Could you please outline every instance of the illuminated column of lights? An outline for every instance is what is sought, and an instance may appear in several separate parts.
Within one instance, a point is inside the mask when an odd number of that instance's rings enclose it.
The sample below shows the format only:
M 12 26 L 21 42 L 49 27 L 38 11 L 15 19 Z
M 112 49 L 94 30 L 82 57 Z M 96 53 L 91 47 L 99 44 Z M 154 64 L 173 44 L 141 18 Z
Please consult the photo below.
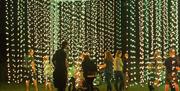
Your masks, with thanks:
M 169 13 L 169 28 L 170 42 L 170 47 L 171 47 L 175 48 L 177 55 L 179 50 L 178 49 L 179 44 L 178 43 L 178 34 L 179 36 L 178 31 L 178 0 L 172 0 L 171 2 L 170 0 L 169 6 L 170 4 Z M 175 79 L 174 77 L 172 83 L 173 82 L 175 81 L 174 78 Z M 174 74 L 173 72 L 172 75 Z
M 145 47 L 144 40 L 145 40 L 144 37 L 144 28 L 145 30 L 144 23 L 144 7 L 143 9 L 144 5 L 144 1 L 143 3 L 144 0 L 140 0 L 138 3 L 139 7 L 139 34 L 140 38 L 139 36 L 140 44 L 140 62 L 139 63 L 140 67 L 139 71 L 140 69 L 140 84 L 143 85 L 145 81 L 144 80 L 145 77 L 143 76 L 145 76 L 144 71 L 144 45 Z
M 85 14 L 86 23 L 85 21 L 85 31 L 86 29 L 85 33 L 86 32 L 85 40 L 86 40 L 85 42 L 86 46 L 85 44 L 86 48 L 84 49 L 90 52 L 91 59 L 92 57 L 92 46 L 93 48 L 92 37 L 93 37 L 92 34 L 91 27 L 94 27 L 92 26 L 94 25 L 91 26 L 91 2 L 85 2 L 86 7 L 85 8 L 86 12 L 85 10 L 86 13 Z
M 150 51 L 149 38 L 150 38 L 149 33 L 150 29 L 149 28 L 149 4 L 148 0 L 145 0 L 144 4 L 145 2 L 145 12 L 144 16 L 145 20 L 144 27 L 144 34 L 145 32 L 144 39 L 145 37 L 144 44 L 145 44 L 144 47 L 144 54 L 145 58 L 144 59 L 145 63 L 144 66 L 147 65 L 148 60 L 149 62 L 150 55 Z M 143 72 L 145 73 L 145 76 L 147 76 L 147 71 Z M 147 82 L 147 79 L 145 79 L 145 82 Z
M 73 56 L 72 54 L 72 59 L 73 61 L 72 62 L 76 61 L 79 53 L 80 53 L 80 48 L 79 50 L 80 47 L 79 46 L 81 41 L 79 41 L 79 36 L 80 38 L 79 34 L 82 33 L 78 30 L 80 30 L 80 26 L 78 25 L 80 25 L 80 21 L 81 19 L 76 16 L 80 16 L 80 12 L 79 11 L 81 7 L 81 2 L 74 2 L 73 1 L 72 6 L 69 7 L 73 9 L 68 13 L 72 13 L 72 18 L 71 16 L 72 20 L 72 27 L 71 32 L 72 36 L 71 34 L 72 42 L 73 46 L 72 44 L 72 49 L 73 51 L 72 52 Z
M 10 49 L 9 51 L 9 45 L 11 45 L 7 42 L 9 42 L 9 38 L 8 37 L 10 36 L 9 31 L 9 24 L 10 26 L 9 19 L 8 15 L 9 17 L 9 11 L 8 13 L 9 7 L 8 8 L 9 4 L 8 0 L 4 1 L 6 2 L 5 5 L 6 9 L 5 10 L 6 17 L 5 15 L 6 19 L 6 33 L 7 39 L 6 37 L 7 44 L 6 42 L 7 50 L 6 48 L 7 53 L 6 57 L 7 55 L 7 68 L 8 74 L 7 72 L 8 79 L 8 83 L 10 83 L 11 76 L 10 73 L 11 73 L 10 68 L 10 62 L 9 55 L 10 57 L 9 53 Z
M 76 46 L 78 43 L 76 41 L 78 37 L 77 32 L 78 28 L 77 30 L 77 24 L 76 26 L 77 20 L 76 16 L 75 18 L 76 12 L 76 8 L 74 7 L 76 7 L 74 2 L 64 2 L 64 11 L 65 15 L 64 19 L 65 17 L 64 23 L 66 26 L 64 27 L 68 27 L 67 28 L 66 32 L 64 31 L 61 32 L 67 33 L 63 36 L 67 38 L 66 40 L 71 44 L 69 51 L 69 58 L 68 56 L 69 60 L 68 59 L 69 63 L 69 64 L 73 64 L 71 63 L 76 59 L 74 59 L 76 55 L 77 57 L 77 51 L 78 51 Z
M 50 32 L 51 34 L 50 27 L 50 1 L 45 1 L 43 2 L 39 2 L 39 13 L 37 17 L 39 16 L 39 21 L 37 25 L 39 26 L 38 29 L 38 35 L 40 35 L 41 35 L 41 37 L 39 36 L 40 42 L 38 49 L 41 49 L 41 53 L 40 51 L 38 57 L 39 60 L 38 65 L 39 63 L 38 68 L 39 68 L 38 71 L 39 77 L 38 75 L 39 81 L 41 84 L 43 81 L 44 76 L 43 75 L 43 64 L 42 57 L 45 55 L 50 55 L 50 37 L 51 39 Z
M 150 33 L 150 40 L 151 38 L 150 45 L 150 50 L 149 54 L 150 52 L 149 56 L 150 54 L 149 62 L 147 62 L 147 65 L 149 65 L 153 63 L 151 61 L 155 58 L 153 57 L 154 53 L 154 1 L 152 0 L 149 2 L 149 15 L 150 21 L 149 19 Z M 147 74 L 147 80 L 150 81 L 148 80 L 153 79 L 148 75 L 152 74 L 152 71 L 148 69 L 151 67 L 147 66 L 146 65 L 147 71 L 146 70 Z M 152 86 L 152 82 L 153 81 L 149 82 Z
M 85 13 L 85 5 L 83 1 L 82 3 L 78 3 L 76 7 L 77 7 L 79 8 L 76 8 L 80 10 L 77 10 L 77 14 L 81 15 L 80 16 L 80 18 L 77 18 L 80 26 L 79 27 L 77 31 L 78 31 L 78 33 L 79 39 L 78 37 L 77 42 L 79 42 L 77 46 L 78 51 L 76 52 L 78 53 L 75 59 L 75 73 L 76 71 L 75 76 L 77 77 L 75 81 L 76 83 L 76 87 L 78 87 L 83 84 L 81 84 L 82 81 L 80 72 L 81 70 L 81 63 L 83 62 L 79 61 L 78 60 L 79 55 L 83 50 L 83 48 L 85 44 L 84 43 L 85 39 L 84 41 L 85 37 L 85 29 L 84 31 L 85 27 L 85 18 L 84 20 L 85 16 L 84 17 Z
M 98 24 L 99 36 L 99 49 L 100 61 L 102 61 L 103 61 L 105 49 L 105 44 L 104 46 L 105 40 L 104 42 L 105 37 L 104 34 L 105 36 L 104 29 L 104 24 L 105 20 L 104 16 L 105 14 L 104 9 L 105 11 L 104 4 L 104 0 L 100 0 L 98 4 L 99 5 L 98 12 L 99 12 L 97 22 L 98 20 Z M 100 63 L 102 62 L 98 62 Z
M 69 61 L 72 60 L 73 60 L 73 55 L 74 55 L 73 53 L 74 49 L 73 49 L 75 44 L 73 43 L 73 39 L 74 40 L 72 36 L 75 36 L 73 35 L 77 32 L 75 30 L 74 33 L 71 33 L 71 32 L 73 29 L 74 24 L 73 17 L 71 13 L 75 12 L 73 11 L 72 10 L 73 3 L 71 2 L 60 2 L 61 7 L 60 14 L 60 32 L 61 42 L 65 40 L 70 44 L 72 45 L 69 46 L 68 57 L 68 62 L 72 63 Z
M 154 53 L 157 48 L 160 52 L 161 54 L 162 52 L 162 47 L 163 49 L 162 44 L 163 43 L 162 39 L 163 35 L 162 37 L 163 30 L 162 32 L 162 0 L 157 0 L 159 1 L 155 1 L 155 15 L 156 13 L 155 20 L 155 29 L 156 31 L 154 37 L 154 42 L 155 40 L 154 45 Z M 164 76 L 164 72 L 163 70 L 156 72 L 153 73 L 159 75 L 159 77 L 155 77 L 155 80 L 159 80 L 161 82 L 156 85 L 158 86 L 162 85 L 162 83 L 163 79 L 162 81 L 163 78 L 161 78 L 166 76 Z M 162 64 L 162 61 L 155 60 L 159 62 L 156 63 Z M 162 69 L 162 67 L 157 67 L 159 68 L 153 68 L 156 69 Z
M 118 49 L 122 49 L 122 39 L 121 41 L 122 37 L 121 34 L 122 36 L 121 25 L 122 27 L 121 22 L 122 22 L 121 19 L 121 7 L 122 9 L 121 4 L 122 3 L 121 0 L 116 0 L 115 3 L 115 13 L 116 11 L 115 16 L 115 26 L 116 30 L 115 28 L 116 32 L 115 30 L 116 34 L 115 37 L 116 35 L 116 48 Z
M 17 73 L 18 71 L 16 78 L 17 76 L 17 83 L 19 83 L 23 81 L 23 67 L 22 63 L 23 65 L 23 61 L 24 57 L 23 54 L 26 53 L 26 41 L 25 43 L 26 33 L 27 33 L 26 30 L 26 20 L 25 16 L 26 18 L 25 5 L 25 1 L 23 0 L 19 0 L 17 3 L 17 23 L 18 29 L 17 27 L 18 35 L 17 33 L 18 39 L 19 44 L 18 42 L 17 53 L 18 53 L 17 57 L 17 61 L 18 65 L 17 64 L 18 69 L 17 67 Z
M 178 49 L 179 51 L 178 45 L 179 47 L 178 40 L 178 34 L 179 36 L 178 31 L 178 0 L 171 0 L 170 3 L 170 9 L 169 14 L 170 12 L 169 21 L 169 28 L 170 32 L 169 30 L 170 36 L 170 47 L 176 48 L 175 49 L 178 55 Z
M 108 5 L 107 7 L 108 1 L 105 0 L 104 2 L 105 6 L 104 5 L 105 8 L 104 13 L 105 11 L 104 16 L 104 20 L 105 18 L 104 23 L 104 31 L 105 41 L 104 45 L 105 43 L 105 50 L 109 50 L 110 52 L 110 44 L 109 39 L 110 39 L 108 35 L 109 35 L 108 26 L 107 22 L 108 24 L 108 13 L 109 15 L 108 10 Z
M 10 1 L 6 1 L 6 27 L 7 41 L 6 46 L 7 44 L 7 59 L 8 77 L 8 83 L 19 83 L 23 81 L 23 73 L 22 66 L 23 55 L 25 52 L 25 40 L 26 32 L 25 15 L 25 1 L 21 0 L 17 1 L 19 2 L 13 2 L 12 0 Z M 14 7 L 15 5 L 17 6 L 16 8 Z
M 6 37 L 7 43 L 6 42 L 7 50 L 6 48 L 7 52 L 7 60 L 8 76 L 8 83 L 19 83 L 19 74 L 20 72 L 18 71 L 19 65 L 18 67 L 19 61 L 19 57 L 20 55 L 18 53 L 20 44 L 18 43 L 19 41 L 19 37 L 18 39 L 19 32 L 18 27 L 15 27 L 17 23 L 16 21 L 17 19 L 16 14 L 17 16 L 16 10 L 17 12 L 17 8 L 15 7 L 14 6 L 18 4 L 18 3 L 11 0 L 7 1 L 6 2 L 6 12 L 5 10 L 6 14 L 6 31 L 7 39 Z M 16 49 L 17 47 L 18 49 Z
M 130 49 L 129 50 L 128 54 L 129 52 L 130 64 L 131 66 L 129 70 L 131 79 L 128 80 L 133 84 L 130 84 L 130 86 L 133 86 L 138 83 L 135 83 L 137 79 L 136 66 L 136 53 L 137 55 L 136 50 L 137 46 L 136 48 L 136 43 L 135 38 L 136 40 L 136 34 L 135 36 L 136 32 L 135 28 L 136 30 L 135 22 L 136 24 L 135 18 L 136 16 L 135 11 L 136 13 L 135 8 L 136 6 L 135 1 L 136 0 L 130 0 L 129 3 L 130 4 L 127 6 L 131 6 L 129 8 L 129 11 L 127 11 L 129 14 L 129 20 L 131 20 L 127 23 L 129 23 L 129 28 L 126 30 L 130 32 L 128 32 L 129 37 L 128 35 L 129 39 L 128 41 L 129 45 L 128 43 L 129 47 L 126 49 Z M 126 82 L 127 82 L 129 83 L 127 79 Z
M 50 47 L 51 45 L 50 50 L 50 56 L 51 54 L 50 59 L 52 59 L 53 55 L 58 48 L 59 48 L 60 42 L 59 43 L 60 36 L 60 32 L 59 34 L 60 30 L 60 25 L 59 21 L 61 16 L 60 15 L 60 11 L 58 3 L 60 2 L 51 1 L 50 4 L 50 33 L 51 31 L 50 36 Z
M 114 43 L 115 37 L 114 38 L 115 32 L 114 34 L 115 31 L 114 26 L 115 28 L 114 21 L 115 16 L 114 18 L 115 11 L 114 13 L 115 9 L 114 7 L 115 3 L 115 0 L 110 0 L 108 4 L 109 6 L 109 17 L 108 15 L 109 21 L 108 26 L 109 24 L 109 29 L 108 30 L 110 31 L 109 36 L 111 38 L 110 42 L 111 42 L 110 46 L 111 45 L 110 49 L 112 53 L 114 53 L 114 47 L 115 49 L 114 45 L 115 41 Z M 115 54 L 113 54 L 113 55 L 114 55 Z
M 11 40 L 12 42 L 11 38 L 12 34 L 11 33 L 13 32 L 12 27 L 14 24 L 12 21 L 13 18 L 9 18 L 13 16 L 12 13 L 13 15 L 12 9 L 13 9 L 12 5 L 13 1 L 12 0 L 8 2 L 8 0 L 6 0 L 6 6 L 5 4 L 6 8 L 6 11 L 5 9 L 6 15 L 6 33 L 7 39 L 6 37 L 7 44 L 6 42 L 7 50 L 6 48 L 7 54 L 7 61 L 8 75 L 8 83 L 11 83 L 12 77 L 11 73 L 13 72 L 11 69 L 11 57 L 12 59 L 11 54 Z
M 155 26 L 156 24 L 155 29 L 156 30 L 155 37 L 155 42 L 154 49 L 160 49 L 161 51 L 162 48 L 162 44 L 161 46 L 162 42 L 161 36 L 162 34 L 161 35 L 162 32 L 162 27 L 161 29 L 162 25 L 161 21 L 162 22 L 161 20 L 163 19 L 161 19 L 162 15 L 162 10 L 161 5 L 162 7 L 161 3 L 162 4 L 161 0 L 157 0 L 159 1 L 155 1 L 155 7 L 156 5 L 155 9 L 156 13 L 155 11 L 156 14 L 155 19 Z
M 169 39 L 167 35 L 168 35 L 168 30 L 169 32 L 168 27 L 168 7 L 167 9 L 168 5 L 168 1 L 167 0 L 163 0 L 162 3 L 162 23 L 163 37 L 163 51 L 162 49 L 163 55 L 163 59 L 166 59 L 168 51 Z
M 105 4 L 105 46 L 106 48 L 104 49 L 111 51 L 113 54 L 114 50 L 114 11 L 113 13 L 114 9 L 114 6 L 113 8 L 114 2 L 115 1 L 106 1 L 104 2 Z
M 28 46 L 29 48 L 33 48 L 35 52 L 35 55 L 34 55 L 36 63 L 37 69 L 38 80 L 41 84 L 43 81 L 43 69 L 42 56 L 45 54 L 49 54 L 49 39 L 50 38 L 46 37 L 50 35 L 46 32 L 49 31 L 50 25 L 49 18 L 50 20 L 49 11 L 49 6 L 50 2 L 44 1 L 28 1 L 28 6 L 27 4 L 28 10 L 27 14 L 28 20 Z

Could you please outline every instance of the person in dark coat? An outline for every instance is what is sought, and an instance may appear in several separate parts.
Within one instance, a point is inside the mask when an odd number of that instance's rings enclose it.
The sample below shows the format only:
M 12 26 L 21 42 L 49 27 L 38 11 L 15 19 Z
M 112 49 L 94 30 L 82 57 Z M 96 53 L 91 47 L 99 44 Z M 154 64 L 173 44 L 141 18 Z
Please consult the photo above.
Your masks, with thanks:
M 66 49 L 68 48 L 68 44 L 65 40 L 63 43 L 62 41 L 62 48 L 56 51 L 54 55 L 53 54 L 53 58 L 52 60 L 55 68 L 53 73 L 54 83 L 55 88 L 59 89 L 57 90 L 60 91 L 65 91 L 67 80 L 67 65 L 68 67 L 67 63 L 68 65 L 67 60 L 67 56 Z
M 83 75 L 85 79 L 85 84 L 87 88 L 87 91 L 93 91 L 93 81 L 95 77 L 95 73 L 97 72 L 97 67 L 95 63 L 94 65 L 94 61 L 90 59 L 89 55 L 87 53 L 85 56 L 84 54 L 84 58 L 82 64 Z

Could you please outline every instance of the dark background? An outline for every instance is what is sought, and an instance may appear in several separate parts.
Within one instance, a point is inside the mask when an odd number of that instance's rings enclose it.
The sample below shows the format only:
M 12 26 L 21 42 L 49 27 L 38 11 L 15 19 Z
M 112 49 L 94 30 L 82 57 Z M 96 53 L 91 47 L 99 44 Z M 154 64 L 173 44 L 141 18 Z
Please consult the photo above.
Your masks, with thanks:
M 6 36 L 5 31 L 5 26 L 4 28 L 5 24 L 5 0 L 0 0 L 0 82 L 3 82 L 7 80 L 7 72 L 6 65 L 7 67 L 6 62 L 6 39 L 5 41 Z

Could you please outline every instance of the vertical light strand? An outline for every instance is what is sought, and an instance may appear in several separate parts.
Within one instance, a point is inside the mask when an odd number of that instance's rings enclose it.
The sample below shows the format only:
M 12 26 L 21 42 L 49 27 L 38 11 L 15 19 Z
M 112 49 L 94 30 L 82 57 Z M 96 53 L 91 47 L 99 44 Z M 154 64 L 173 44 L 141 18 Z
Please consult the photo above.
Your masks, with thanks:
M 140 63 L 139 61 L 140 70 L 139 68 L 140 72 L 139 75 L 140 73 L 140 83 L 142 87 L 144 83 L 144 77 L 145 79 L 144 75 L 145 77 L 144 72 L 144 7 L 143 9 L 144 5 L 144 1 L 143 3 L 144 0 L 140 0 L 138 4 L 139 6 L 139 34 L 140 38 L 139 36 L 140 44 Z
M 26 51 L 25 52 L 26 46 L 26 41 L 25 43 L 26 39 L 25 41 L 26 37 L 25 39 L 26 31 L 26 20 L 25 16 L 26 18 L 25 5 L 25 1 L 21 0 L 19 0 L 17 6 L 18 6 L 17 9 L 17 24 L 18 28 L 16 29 L 20 32 L 17 34 L 19 37 L 19 41 L 18 39 L 19 43 L 18 48 L 19 48 L 18 50 L 18 54 L 19 54 L 17 58 L 18 62 L 19 62 L 18 65 L 18 70 L 17 83 L 19 83 L 23 81 L 23 64 L 22 66 L 24 57 L 23 55 Z
M 129 70 L 130 74 L 130 77 L 132 77 L 129 81 L 131 82 L 128 82 L 128 79 L 126 82 L 130 83 L 130 86 L 134 86 L 136 83 L 137 85 L 136 81 L 137 77 L 135 76 L 137 75 L 136 70 L 136 43 L 135 38 L 136 40 L 136 34 L 135 36 L 136 32 L 135 28 L 136 30 L 135 22 L 136 24 L 135 18 L 136 16 L 135 11 L 136 13 L 135 9 L 136 3 L 135 5 L 135 0 L 130 0 L 129 3 L 129 12 L 128 10 L 129 14 L 129 19 L 130 19 L 129 23 L 129 27 L 130 27 L 128 31 L 129 31 L 129 40 L 128 44 L 129 42 L 129 48 L 128 46 L 129 52 L 128 52 L 129 54 L 130 62 L 129 62 L 131 66 Z
M 50 47 L 51 45 L 50 50 L 50 56 L 51 54 L 50 59 L 51 61 L 52 57 L 52 56 L 59 47 L 60 43 L 59 44 L 60 34 L 60 22 L 59 24 L 60 20 L 60 16 L 61 18 L 60 12 L 61 8 L 58 7 L 60 6 L 59 3 L 60 2 L 52 1 L 50 3 L 50 32 L 51 30 L 50 34 L 51 38 L 50 36 Z
M 148 63 L 147 61 L 147 65 L 151 65 L 152 63 L 152 61 L 154 58 L 153 54 L 154 56 L 154 34 L 155 36 L 154 32 L 155 34 L 154 27 L 154 1 L 152 0 L 149 2 L 150 7 L 149 8 L 150 10 L 149 11 L 150 23 L 149 21 L 150 29 L 150 37 L 151 35 L 150 40 L 151 40 L 150 43 L 150 56 L 149 60 L 150 59 Z M 154 83 L 150 80 L 153 79 L 150 75 L 151 73 L 152 75 L 152 71 L 148 69 L 151 67 L 147 66 L 146 65 L 147 71 L 147 80 L 150 82 L 147 82 L 151 85 Z
M 161 0 L 157 0 L 156 2 L 155 0 L 155 7 L 156 5 L 155 10 L 156 15 L 155 18 L 155 26 L 156 24 L 155 29 L 156 31 L 155 36 L 155 40 L 154 49 L 159 49 L 161 52 L 162 46 L 161 47 L 162 42 L 162 35 L 161 37 L 162 30 L 161 26 L 162 27 L 161 21 L 162 19 L 161 20 L 162 15 L 161 12 L 162 10 L 161 5 L 162 7 L 161 3 L 162 4 Z
M 5 1 L 6 5 L 5 3 L 6 11 L 5 9 L 6 17 L 5 15 L 6 19 L 6 33 L 7 39 L 6 37 L 7 44 L 6 42 L 7 50 L 6 48 L 7 53 L 6 57 L 7 55 L 7 68 L 8 74 L 7 72 L 8 79 L 8 83 L 11 83 L 11 75 L 10 72 L 11 74 L 10 65 L 10 42 L 9 44 L 10 40 L 10 33 L 9 35 L 10 31 L 9 28 L 10 30 L 10 24 L 9 19 L 10 21 L 9 14 L 10 16 L 9 12 L 10 13 L 8 10 L 10 9 L 9 6 L 10 5 L 8 1 L 8 0 Z
M 144 59 L 145 63 L 144 66 L 146 66 L 148 61 L 149 61 L 150 55 L 150 47 L 149 43 L 150 45 L 149 40 L 150 39 L 149 32 L 150 34 L 149 30 L 150 32 L 149 25 L 149 1 L 147 0 L 145 0 L 145 16 L 144 14 L 145 21 L 144 25 L 145 31 L 144 29 L 145 33 L 144 31 L 145 35 L 144 38 L 145 36 L 144 40 L 145 38 L 144 43 L 145 43 L 144 48 L 145 48 L 144 51 L 145 51 L 144 54 L 145 58 Z M 145 76 L 147 76 L 147 71 L 145 71 Z M 147 79 L 145 79 L 145 82 L 147 82 Z
M 171 41 L 170 47 L 176 48 L 175 49 L 178 54 L 178 49 L 179 51 L 178 46 L 179 46 L 178 41 L 178 0 L 171 0 L 170 3 L 170 9 L 169 14 L 170 12 L 169 21 L 170 19 L 169 23 L 169 27 L 170 33 L 169 31 L 170 35 L 170 43 Z
M 121 2 L 122 4 L 121 0 L 115 0 L 115 26 L 116 30 L 115 28 L 116 32 L 115 30 L 116 34 L 115 36 L 116 40 L 116 49 L 122 49 L 122 34 L 121 25 L 122 27 L 121 22 L 122 22 L 121 19 L 121 10 L 122 12 L 121 7 L 122 9 Z
M 104 57 L 105 47 L 104 42 L 105 44 L 105 35 L 104 30 L 105 32 L 104 27 L 104 21 L 105 23 L 104 15 L 105 7 L 104 9 L 105 4 L 104 6 L 104 0 L 100 0 L 99 3 L 100 9 L 99 10 L 100 14 L 97 15 L 99 15 L 98 18 L 98 25 L 99 31 L 100 41 L 99 39 L 100 43 L 100 61 L 103 61 L 102 57 L 103 58 Z
M 168 19 L 168 0 L 163 0 L 162 3 L 162 19 L 163 17 L 162 21 L 163 19 L 162 23 L 163 35 L 163 59 L 166 59 L 168 54 L 166 53 L 168 53 L 169 43 L 169 30 L 168 26 L 169 28 L 168 24 L 169 20 Z
M 160 53 L 160 57 L 161 59 L 161 55 L 163 51 L 161 50 L 163 49 L 162 42 L 163 44 L 162 37 L 163 39 L 162 32 L 163 34 L 162 25 L 162 20 L 163 22 L 162 18 L 163 20 L 162 15 L 162 7 L 163 9 L 162 4 L 162 0 L 159 0 L 155 1 L 155 15 L 156 13 L 155 18 L 155 32 L 156 30 L 155 34 L 154 38 L 155 36 L 154 49 L 154 55 L 155 53 L 155 49 L 157 53 L 157 49 Z M 165 77 L 164 72 L 164 70 L 160 70 L 162 71 L 155 72 L 153 73 L 160 76 L 158 77 L 153 78 L 157 81 L 158 79 L 159 83 L 157 84 L 155 84 L 159 87 L 161 84 L 162 86 L 163 77 Z M 158 64 L 162 64 L 162 61 L 160 61 L 156 60 Z M 159 65 L 158 68 L 153 68 L 156 69 L 162 69 L 161 65 L 160 67 Z M 153 58 L 154 61 L 156 58 Z

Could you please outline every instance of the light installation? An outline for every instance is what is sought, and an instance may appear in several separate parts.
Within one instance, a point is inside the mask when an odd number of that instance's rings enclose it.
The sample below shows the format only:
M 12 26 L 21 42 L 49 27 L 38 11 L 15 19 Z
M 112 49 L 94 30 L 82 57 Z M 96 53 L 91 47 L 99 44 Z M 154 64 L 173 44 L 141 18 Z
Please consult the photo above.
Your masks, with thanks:
M 50 59 L 51 59 L 56 50 L 60 48 L 60 44 L 63 40 L 67 40 L 70 45 L 68 52 L 69 52 L 69 64 L 73 64 L 77 60 L 79 55 L 82 51 L 86 51 L 90 52 L 91 58 L 97 61 L 97 63 L 101 63 L 103 60 L 105 50 L 109 50 L 113 53 L 115 52 L 115 48 L 118 49 L 123 49 L 123 31 L 126 37 L 125 40 L 126 44 L 125 48 L 128 52 L 131 60 L 130 65 L 130 82 L 130 86 L 133 86 L 139 83 L 143 86 L 144 83 L 147 83 L 149 77 L 148 76 L 147 65 L 150 64 L 155 50 L 159 49 L 161 53 L 163 59 L 168 58 L 167 53 L 170 47 L 174 47 L 178 54 L 179 48 L 178 33 L 178 0 L 171 0 L 169 4 L 167 0 L 159 0 L 155 1 L 151 0 L 140 0 L 138 3 L 137 0 L 127 0 L 126 2 L 119 0 L 85 0 L 77 1 L 73 0 L 69 1 L 69 0 L 64 1 L 60 0 L 42 0 L 44 1 L 36 0 L 18 0 L 18 2 L 11 0 L 6 0 L 6 35 L 7 57 L 8 79 L 8 83 L 14 82 L 16 83 L 20 83 L 24 81 L 23 76 L 24 75 L 23 68 L 24 56 L 26 55 L 28 48 L 33 48 L 35 51 L 35 57 L 37 65 L 38 80 L 41 84 L 43 81 L 43 73 L 42 56 L 46 54 L 50 55 Z M 122 10 L 122 5 L 126 5 L 125 14 Z M 122 16 L 124 14 L 127 21 L 122 21 Z M 125 22 L 125 30 L 122 30 L 124 26 Z M 75 64 L 79 65 L 78 60 Z M 79 66 L 76 66 L 77 69 L 80 69 Z
M 35 56 L 37 67 L 38 80 L 41 84 L 43 81 L 43 73 L 42 56 L 48 54 L 46 55 L 50 55 L 50 59 L 52 59 L 52 56 L 59 47 L 62 40 L 67 40 L 71 44 L 69 48 L 68 59 L 71 65 L 78 57 L 80 52 L 85 51 L 89 51 L 92 59 L 97 60 L 97 63 L 103 59 L 105 50 L 110 50 L 112 53 L 114 50 L 114 8 L 114 1 L 88 1 L 84 2 L 80 1 L 58 1 L 54 0 L 50 1 L 40 1 L 32 0 L 22 1 L 20 0 L 17 4 L 13 1 L 6 1 L 6 17 L 7 23 L 6 21 L 7 28 L 6 26 L 7 42 L 7 49 L 8 55 L 7 53 L 8 61 L 7 59 L 8 65 L 8 75 L 9 83 L 14 82 L 19 83 L 24 81 L 23 76 L 23 67 L 24 57 L 26 54 L 28 49 L 31 48 L 35 50 Z M 16 21 L 16 14 L 18 14 L 18 21 Z M 99 5 L 102 9 L 98 9 Z M 18 8 L 14 7 L 18 5 Z M 13 16 L 15 18 L 9 18 Z M 15 38 L 20 37 L 21 38 Z

